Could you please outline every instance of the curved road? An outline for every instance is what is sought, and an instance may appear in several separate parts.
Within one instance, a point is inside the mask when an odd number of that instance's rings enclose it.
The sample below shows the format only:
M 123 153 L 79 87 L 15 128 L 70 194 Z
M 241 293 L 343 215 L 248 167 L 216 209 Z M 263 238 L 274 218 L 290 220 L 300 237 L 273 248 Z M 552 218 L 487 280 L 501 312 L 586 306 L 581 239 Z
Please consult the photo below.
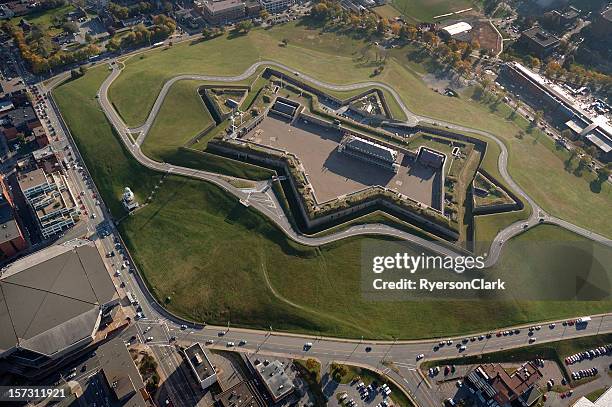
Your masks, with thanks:
M 498 261 L 503 246 L 507 240 L 542 222 L 556 225 L 603 244 L 612 246 L 612 241 L 601 235 L 548 214 L 513 180 L 508 171 L 508 151 L 502 140 L 488 132 L 418 115 L 409 110 L 395 89 L 381 82 L 369 81 L 345 85 L 331 84 L 296 71 L 288 66 L 272 61 L 260 61 L 252 65 L 244 72 L 237 76 L 195 75 L 179 75 L 167 81 L 163 86 L 144 124 L 136 128 L 129 128 L 123 121 L 108 98 L 108 89 L 121 72 L 117 64 L 113 64 L 113 71 L 101 86 L 98 94 L 101 107 L 128 149 L 141 164 L 154 170 L 206 180 L 215 184 L 239 198 L 246 201 L 250 195 L 244 191 L 234 187 L 224 180 L 228 177 L 214 173 L 181 167 L 155 161 L 143 154 L 140 148 L 150 130 L 168 92 L 174 83 L 181 80 L 194 80 L 224 82 L 233 82 L 242 81 L 252 76 L 260 67 L 273 66 L 295 74 L 301 79 L 321 88 L 338 91 L 348 91 L 368 87 L 377 87 L 387 91 L 394 97 L 407 118 L 406 124 L 413 125 L 420 122 L 444 127 L 457 131 L 474 133 L 492 140 L 500 147 L 501 151 L 498 162 L 499 171 L 508 185 L 532 207 L 530 218 L 517 222 L 506 227 L 497 234 L 492 243 L 485 263 L 488 268 Z M 316 246 L 356 235 L 375 234 L 392 236 L 418 244 L 440 254 L 452 256 L 459 255 L 456 251 L 450 249 L 446 246 L 417 237 L 389 226 L 376 224 L 351 227 L 343 231 L 322 237 L 309 237 L 296 232 L 283 214 L 253 199 L 249 203 L 267 216 L 291 238 L 299 243 L 310 246 Z M 132 140 L 131 133 L 139 133 L 136 142 Z M 276 201 L 272 193 L 267 194 L 269 200 Z
M 442 396 L 418 371 L 415 356 L 423 353 L 426 360 L 460 356 L 456 346 L 444 346 L 437 351 L 432 348 L 439 343 L 438 339 L 403 341 L 347 340 L 326 337 L 279 333 L 268 331 L 231 328 L 215 326 L 193 327 L 183 330 L 180 325 L 186 322 L 171 314 L 159 304 L 148 290 L 139 273 L 126 273 L 124 280 L 126 287 L 139 301 L 148 320 L 137 323 L 140 335 L 145 327 L 157 326 L 166 333 L 150 344 L 159 357 L 168 344 L 167 339 L 174 335 L 180 343 L 213 341 L 212 347 L 226 350 L 226 341 L 248 341 L 239 349 L 244 352 L 285 357 L 313 357 L 321 360 L 324 368 L 333 361 L 337 361 L 365 366 L 379 370 L 408 392 L 417 405 L 425 407 L 439 407 L 442 403 Z M 100 88 L 100 101 L 108 117 L 130 152 L 141 164 L 155 170 L 207 180 L 230 192 L 241 199 L 249 200 L 249 193 L 234 187 L 225 181 L 228 177 L 220 177 L 216 174 L 179 167 L 151 160 L 142 153 L 139 145 L 133 142 L 125 125 L 109 103 L 106 95 L 110 84 L 121 72 L 116 69 Z M 450 250 L 446 247 L 426 241 L 382 225 L 369 225 L 351 228 L 332 237 L 316 238 L 304 237 L 294 232 L 278 206 L 272 207 L 253 202 L 254 206 L 268 216 L 292 238 L 305 244 L 317 245 L 356 234 L 373 233 L 383 233 L 399 237 L 446 252 Z M 561 325 L 557 320 L 557 328 L 547 328 L 548 322 L 542 322 L 543 328 L 537 332 L 538 343 L 603 333 L 612 332 L 612 313 L 593 317 L 592 321 L 583 329 Z M 523 325 L 519 334 L 479 339 L 468 341 L 466 355 L 479 354 L 529 345 L 527 331 Z M 173 374 L 163 362 L 161 368 L 178 390 L 170 390 L 169 395 L 176 406 L 191 406 L 196 404 L 199 396 L 191 390 L 179 391 L 185 387 L 181 378 Z M 104 253 L 115 248 L 114 235 L 99 240 Z M 312 347 L 306 351 L 303 346 L 305 342 L 312 342 Z M 57 106 L 53 105 L 56 115 L 61 118 Z M 500 158 L 500 167 L 505 167 L 505 159 Z M 393 369 L 389 369 L 387 361 L 393 363 Z M 70 134 L 61 119 L 65 133 Z M 460 342 L 461 337 L 454 337 L 454 342 Z M 101 218 L 107 215 L 104 211 L 100 211 Z M 147 121 L 146 133 L 152 121 Z M 155 104 L 158 111 L 161 102 Z

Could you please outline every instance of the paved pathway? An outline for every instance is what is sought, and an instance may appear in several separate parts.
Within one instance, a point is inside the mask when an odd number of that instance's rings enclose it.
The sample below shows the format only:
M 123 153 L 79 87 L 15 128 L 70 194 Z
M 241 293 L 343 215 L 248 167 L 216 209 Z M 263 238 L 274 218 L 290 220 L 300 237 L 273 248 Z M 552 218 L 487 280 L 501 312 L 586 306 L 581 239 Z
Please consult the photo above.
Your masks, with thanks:
M 338 91 L 346 91 L 370 87 L 377 87 L 385 90 L 393 96 L 406 116 L 408 125 L 423 123 L 445 127 L 452 130 L 474 133 L 487 138 L 496 143 L 501 148 L 498 164 L 501 175 L 509 185 L 533 209 L 529 219 L 511 224 L 499 232 L 493 241 L 485 263 L 487 267 L 494 265 L 498 260 L 505 243 L 511 238 L 542 222 L 556 225 L 593 240 L 612 247 L 612 241 L 601 235 L 548 214 L 518 185 L 510 175 L 507 168 L 508 160 L 508 151 L 502 140 L 488 132 L 440 120 L 418 115 L 409 110 L 395 89 L 381 82 L 369 81 L 345 85 L 331 84 L 296 71 L 288 66 L 272 61 L 260 61 L 252 65 L 244 72 L 237 76 L 199 75 L 179 75 L 167 81 L 163 86 L 144 124 L 131 130 L 123 121 L 108 98 L 108 90 L 113 82 L 121 73 L 121 68 L 115 63 L 113 71 L 101 86 L 98 94 L 100 103 L 104 112 L 122 139 L 128 149 L 139 162 L 149 168 L 159 171 L 188 176 L 209 181 L 217 185 L 241 199 L 245 199 L 245 192 L 231 185 L 215 173 L 191 169 L 158 162 L 146 157 L 140 149 L 156 117 L 171 86 L 179 80 L 195 80 L 221 82 L 233 82 L 242 81 L 254 75 L 259 68 L 271 66 L 293 73 L 302 80 L 311 83 L 320 88 Z M 446 246 L 417 237 L 389 226 L 377 224 L 350 227 L 344 231 L 317 238 L 305 236 L 294 230 L 290 223 L 281 211 L 277 211 L 254 200 L 251 205 L 267 216 L 291 238 L 299 243 L 310 246 L 317 246 L 351 236 L 373 234 L 392 236 L 418 244 L 436 253 L 452 256 L 463 254 L 458 250 L 453 250 Z M 139 133 L 136 142 L 132 141 L 131 133 Z M 268 191 L 269 199 L 276 201 L 274 194 Z
M 416 355 L 423 353 L 426 359 L 448 358 L 460 355 L 454 346 L 445 346 L 436 352 L 432 350 L 438 339 L 401 341 L 354 340 L 246 329 L 211 326 L 197 327 L 171 314 L 159 304 L 148 290 L 139 272 L 125 273 L 123 278 L 127 288 L 137 299 L 149 321 L 158 323 L 181 341 L 215 341 L 212 346 L 225 349 L 227 340 L 237 343 L 242 339 L 247 340 L 247 344 L 238 350 L 287 357 L 313 357 L 328 361 L 335 360 L 381 370 L 406 391 L 420 407 L 439 407 L 442 401 L 441 396 L 417 370 Z M 258 192 L 238 190 L 226 181 L 229 177 L 153 161 L 141 152 L 140 145 L 134 142 L 128 129 L 107 100 L 107 91 L 112 82 L 121 72 L 115 69 L 101 87 L 99 95 L 102 107 L 127 148 L 139 163 L 155 170 L 201 179 L 211 182 L 241 199 L 249 199 L 249 195 Z M 455 254 L 448 247 L 420 239 L 384 225 L 368 225 L 356 227 L 328 236 L 319 238 L 306 237 L 294 231 L 278 206 L 260 205 L 254 200 L 248 202 L 267 216 L 293 239 L 301 243 L 315 246 L 358 234 L 384 234 L 399 237 L 444 253 Z M 544 328 L 538 335 L 538 343 L 591 335 L 612 331 L 612 313 L 594 317 L 585 329 L 579 330 L 575 327 L 563 327 L 559 322 L 555 329 Z M 527 331 L 523 325 L 522 334 L 497 337 L 493 335 L 491 339 L 469 343 L 467 349 L 463 354 L 472 355 L 519 347 L 528 346 Z M 113 233 L 99 242 L 103 251 L 114 250 L 114 239 L 120 239 L 107 211 L 96 208 L 99 213 L 98 221 L 108 223 Z M 192 405 L 190 397 L 174 392 L 170 397 L 176 405 Z M 504 153 L 500 158 L 500 168 L 509 179 L 505 169 L 507 152 L 500 140 L 490 137 L 500 144 Z M 395 363 L 395 369 L 386 368 L 382 359 Z M 268 189 L 268 202 L 277 202 L 273 194 Z M 303 349 L 304 342 L 312 342 L 313 346 L 307 350 Z M 504 239 L 511 235 L 512 228 L 508 235 L 502 234 L 495 239 Z M 180 326 L 186 323 L 191 326 L 183 331 Z M 57 106 L 52 105 L 62 122 Z M 549 321 L 541 321 L 542 326 L 546 327 Z M 126 252 L 131 264 L 136 265 Z M 180 383 L 176 383 L 176 388 L 180 390 Z M 62 126 L 69 136 L 69 130 Z M 452 338 L 457 342 L 461 338 Z M 71 144 L 76 147 L 72 139 Z

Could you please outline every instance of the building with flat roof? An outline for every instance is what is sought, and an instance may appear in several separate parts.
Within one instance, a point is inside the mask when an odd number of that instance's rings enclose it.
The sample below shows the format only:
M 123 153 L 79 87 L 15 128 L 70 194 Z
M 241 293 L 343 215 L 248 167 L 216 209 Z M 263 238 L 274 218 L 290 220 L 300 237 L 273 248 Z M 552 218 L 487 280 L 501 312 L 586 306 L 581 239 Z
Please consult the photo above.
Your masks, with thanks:
M 261 361 L 257 359 L 253 360 L 249 359 L 252 367 L 255 371 L 259 379 L 263 384 L 275 403 L 283 399 L 295 391 L 295 386 L 292 381 L 287 375 L 285 371 L 285 367 L 283 363 L 277 360 L 271 361 L 267 360 Z
M 5 96 L 13 96 L 19 94 L 25 93 L 27 89 L 26 85 L 21 77 L 18 77 L 10 79 L 0 81 L 0 97 Z
M 420 163 L 431 168 L 440 169 L 444 164 L 446 157 L 444 154 L 428 148 L 424 147 L 420 147 L 418 152 L 417 159 Z
M 467 384 L 477 392 L 479 398 L 485 401 L 487 406 L 496 407 L 509 407 L 518 401 L 522 405 L 526 406 L 532 391 L 537 391 L 535 384 L 543 377 L 538 368 L 532 362 L 526 362 L 510 375 L 500 364 L 483 364 L 468 373 L 466 380 Z
M 567 28 L 575 24 L 577 19 L 580 14 L 580 10 L 570 5 L 567 9 L 561 11 L 557 10 L 553 10 L 552 13 L 560 27 Z
M 584 396 L 577 400 L 571 407 L 607 407 L 612 406 L 612 387 L 610 387 L 596 400 L 592 402 Z
M 208 23 L 217 25 L 220 24 L 226 24 L 229 22 L 240 19 L 245 17 L 246 10 L 244 1 L 240 0 L 206 0 L 202 1 L 197 1 L 195 4 L 197 8 L 201 11 L 205 19 Z
M 108 271 L 95 244 L 89 241 L 77 240 L 58 245 L 51 246 L 15 261 L 0 271 L 0 324 L 4 329 L 0 330 L 0 371 L 31 377 L 42 375 L 62 360 L 91 344 L 98 329 L 103 311 L 119 302 L 119 297 Z
M 465 22 L 458 22 L 445 27 L 441 28 L 440 32 L 441 36 L 448 39 L 453 38 L 457 38 L 463 36 L 471 31 L 473 27 L 469 23 Z M 458 39 L 463 39 L 462 37 Z
M 560 41 L 559 38 L 537 26 L 521 32 L 520 41 L 532 52 L 541 58 L 545 57 L 551 54 L 554 49 L 558 46 Z
M 222 393 L 216 396 L 216 404 L 220 407 L 266 407 L 267 405 L 261 394 L 259 394 L 257 387 L 253 380 L 249 381 L 243 381 L 226 390 Z
M 21 229 L 18 224 L 15 218 L 12 206 L 4 197 L 0 195 L 0 258 L 5 259 L 11 258 L 27 248 L 28 244 L 22 233 Z
M 550 81 L 517 62 L 508 62 L 501 66 L 499 80 L 507 81 L 511 85 L 519 87 L 522 94 L 527 97 L 526 102 L 531 105 L 545 110 L 548 115 L 555 115 L 563 117 L 563 122 L 574 132 L 588 142 L 596 146 L 600 151 L 602 161 L 612 161 L 612 127 L 605 116 L 594 116 L 585 111 L 579 103 L 562 89 Z
M 46 239 L 74 225 L 78 221 L 79 215 L 76 199 L 70 188 L 66 178 L 61 172 L 56 172 L 48 174 L 41 168 L 18 175 L 18 182 L 21 190 L 29 205 L 32 209 L 37 218 L 42 235 Z
M 149 397 L 142 378 L 125 344 L 122 339 L 118 337 L 99 346 L 96 353 L 96 357 L 100 363 L 101 371 L 116 400 L 124 407 L 145 407 L 151 405 L 148 401 Z
M 184 354 L 190 367 L 202 389 L 205 390 L 217 381 L 217 377 L 216 372 L 213 366 L 201 345 L 197 342 L 191 346 L 184 350 Z
M 395 150 L 377 143 L 353 135 L 347 134 L 342 139 L 338 147 L 338 151 L 362 160 L 391 170 L 397 173 L 399 169 L 399 165 L 397 162 L 398 152 Z
M 270 110 L 281 115 L 292 119 L 294 116 L 300 105 L 297 103 L 287 99 L 281 97 L 277 97 L 272 106 Z
M 260 3 L 263 8 L 270 13 L 277 13 L 285 10 L 294 4 L 295 4 L 295 0 L 260 0 Z

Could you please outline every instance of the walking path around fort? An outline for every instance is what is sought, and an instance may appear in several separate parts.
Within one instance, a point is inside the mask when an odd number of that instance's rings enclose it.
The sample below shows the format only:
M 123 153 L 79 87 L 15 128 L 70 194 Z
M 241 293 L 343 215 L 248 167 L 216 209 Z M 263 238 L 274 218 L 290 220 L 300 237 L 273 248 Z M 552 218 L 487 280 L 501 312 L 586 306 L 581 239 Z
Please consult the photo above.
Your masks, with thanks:
M 228 176 L 206 171 L 192 169 L 155 161 L 148 157 L 142 152 L 141 147 L 172 85 L 181 80 L 193 80 L 217 82 L 240 82 L 254 75 L 259 68 L 269 66 L 292 72 L 303 81 L 311 83 L 320 88 L 336 91 L 348 91 L 370 87 L 376 87 L 389 91 L 407 117 L 405 124 L 411 126 L 422 123 L 445 127 L 451 130 L 474 133 L 492 140 L 500 147 L 501 151 L 498 161 L 499 170 L 503 178 L 518 195 L 525 200 L 532 210 L 529 218 L 509 225 L 498 233 L 492 242 L 485 263 L 486 267 L 491 267 L 498 261 L 504 245 L 509 239 L 540 223 L 552 224 L 564 228 L 589 239 L 612 247 L 612 241 L 601 235 L 548 214 L 513 180 L 508 171 L 508 151 L 502 140 L 488 132 L 418 115 L 409 110 L 395 89 L 381 82 L 369 81 L 345 85 L 330 84 L 299 72 L 283 64 L 267 60 L 254 63 L 239 76 L 195 75 L 179 75 L 165 82 L 144 124 L 135 128 L 129 128 L 122 119 L 108 98 L 108 90 L 116 78 L 121 74 L 122 68 L 116 63 L 112 64 L 112 72 L 99 88 L 98 99 L 104 113 L 121 138 L 124 144 L 136 160 L 147 168 L 161 172 L 186 176 L 211 182 L 253 207 L 265 215 L 289 237 L 298 243 L 310 246 L 317 246 L 353 236 L 364 235 L 380 235 L 391 236 L 417 244 L 439 254 L 453 257 L 463 254 L 459 247 L 454 250 L 444 245 L 421 238 L 387 225 L 375 224 L 352 226 L 345 230 L 320 237 L 306 236 L 295 230 L 284 214 L 273 192 L 248 193 L 229 184 L 226 180 Z M 132 133 L 138 133 L 135 143 L 132 137 Z M 263 195 L 255 199 L 255 195 Z M 271 206 L 265 202 L 273 202 Z

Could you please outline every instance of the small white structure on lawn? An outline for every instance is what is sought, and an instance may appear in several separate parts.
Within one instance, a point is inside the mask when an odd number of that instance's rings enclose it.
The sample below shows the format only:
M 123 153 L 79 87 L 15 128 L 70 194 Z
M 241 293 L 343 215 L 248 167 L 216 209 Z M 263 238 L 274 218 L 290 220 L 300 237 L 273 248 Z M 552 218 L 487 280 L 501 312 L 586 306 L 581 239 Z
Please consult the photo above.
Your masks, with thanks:
M 123 204 L 128 211 L 130 211 L 138 207 L 139 205 L 135 198 L 134 194 L 129 187 L 126 187 L 123 194 L 122 201 Z

